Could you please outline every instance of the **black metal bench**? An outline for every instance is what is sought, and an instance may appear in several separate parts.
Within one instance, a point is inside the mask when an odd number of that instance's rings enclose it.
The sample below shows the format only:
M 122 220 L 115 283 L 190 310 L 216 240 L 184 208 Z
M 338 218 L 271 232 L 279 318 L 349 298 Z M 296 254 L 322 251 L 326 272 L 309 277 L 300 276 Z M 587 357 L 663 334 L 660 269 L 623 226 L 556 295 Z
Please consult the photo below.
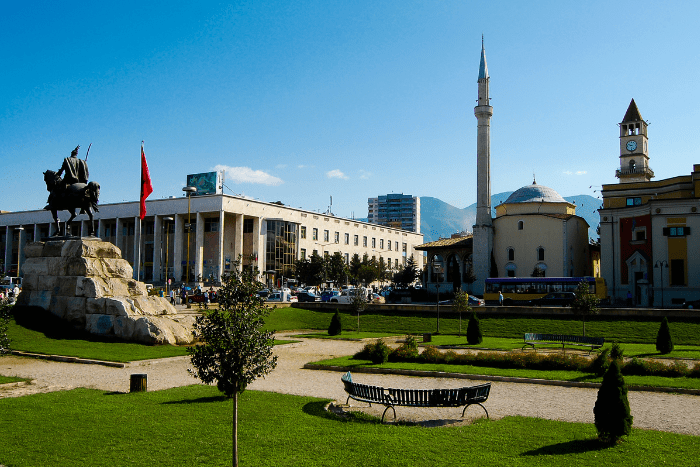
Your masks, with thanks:
M 605 338 L 569 335 L 552 334 L 524 333 L 524 344 L 522 348 L 523 350 L 528 346 L 535 348 L 535 345 L 542 344 L 561 344 L 563 350 L 566 345 L 590 347 L 589 353 L 593 350 L 601 348 L 605 342 Z
M 488 399 L 491 383 L 454 389 L 430 389 L 426 390 L 386 388 L 361 384 L 353 382 L 350 371 L 341 377 L 345 390 L 348 394 L 346 405 L 352 399 L 363 402 L 380 404 L 385 406 L 381 421 L 383 422 L 386 413 L 390 408 L 394 414 L 394 420 L 396 420 L 395 406 L 425 407 L 463 407 L 462 418 L 470 405 L 480 405 L 489 419 L 488 410 L 481 404 Z

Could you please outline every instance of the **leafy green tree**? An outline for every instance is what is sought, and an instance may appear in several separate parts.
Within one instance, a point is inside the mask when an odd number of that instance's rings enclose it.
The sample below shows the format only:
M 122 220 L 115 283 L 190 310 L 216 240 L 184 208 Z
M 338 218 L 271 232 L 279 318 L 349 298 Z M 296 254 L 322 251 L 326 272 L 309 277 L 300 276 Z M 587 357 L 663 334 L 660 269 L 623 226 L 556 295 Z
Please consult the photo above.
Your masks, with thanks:
M 619 367 L 619 361 L 614 358 L 604 376 L 594 408 L 595 425 L 601 440 L 608 443 L 616 443 L 622 436 L 630 435 L 633 419 L 631 414 L 627 395 L 628 391 Z
M 359 269 L 358 278 L 360 283 L 368 285 L 375 281 L 377 278 L 377 270 L 375 266 L 370 262 L 370 264 L 362 264 Z
M 453 304 L 453 309 L 459 313 L 459 336 L 461 336 L 462 322 L 462 313 L 467 312 L 471 310 L 468 299 L 468 294 L 459 288 L 455 293 Z
M 327 264 L 325 259 L 316 253 L 313 253 L 310 258 L 309 274 L 311 279 L 310 278 L 310 283 L 316 285 L 320 284 L 326 281 L 327 277 L 327 270 L 326 272 Z
M 393 276 L 393 282 L 396 287 L 401 288 L 406 288 L 414 282 L 419 275 L 414 258 L 411 256 L 407 261 L 405 266 L 399 269 Z
M 353 310 L 357 315 L 357 332 L 360 333 L 360 316 L 361 312 L 365 310 L 367 306 L 367 298 L 364 293 L 360 293 L 362 289 L 356 289 L 351 301 L 351 305 Z
M 354 254 L 350 260 L 349 271 L 349 275 L 353 284 L 357 284 L 359 280 L 359 270 L 362 265 L 362 261 L 358 254 Z
M 664 317 L 662 321 L 657 335 L 656 342 L 656 350 L 663 354 L 667 354 L 673 351 L 674 347 L 670 330 L 667 317 Z
M 345 263 L 342 253 L 336 251 L 333 255 L 328 258 L 326 263 L 327 277 L 328 279 L 336 284 L 344 283 L 347 276 L 347 271 L 348 269 Z
M 224 286 L 218 290 L 219 307 L 200 316 L 196 320 L 193 333 L 199 344 L 187 348 L 194 369 L 188 371 L 207 385 L 216 382 L 218 389 L 228 397 L 233 398 L 233 465 L 238 466 L 238 441 L 237 436 L 238 414 L 238 395 L 244 391 L 249 384 L 259 377 L 269 373 L 275 368 L 277 359 L 272 353 L 274 342 L 273 332 L 263 332 L 264 318 L 271 312 L 257 292 L 263 288 L 263 284 L 257 280 L 258 272 L 256 268 L 246 268 L 242 271 L 238 270 L 239 258 L 230 274 L 224 278 Z
M 328 330 L 328 334 L 331 336 L 341 335 L 342 331 L 341 318 L 337 309 L 331 320 Z
M 9 326 L 10 319 L 12 308 L 12 306 L 8 300 L 2 300 L 0 303 L 0 355 L 5 354 L 10 352 L 10 346 L 11 340 L 7 333 Z
M 577 314 L 581 316 L 583 325 L 583 336 L 585 336 L 585 323 L 586 317 L 596 314 L 600 311 L 599 305 L 600 301 L 595 295 L 590 293 L 590 289 L 588 283 L 585 281 L 581 281 L 577 286 L 575 293 L 575 299 L 572 305 L 572 310 Z

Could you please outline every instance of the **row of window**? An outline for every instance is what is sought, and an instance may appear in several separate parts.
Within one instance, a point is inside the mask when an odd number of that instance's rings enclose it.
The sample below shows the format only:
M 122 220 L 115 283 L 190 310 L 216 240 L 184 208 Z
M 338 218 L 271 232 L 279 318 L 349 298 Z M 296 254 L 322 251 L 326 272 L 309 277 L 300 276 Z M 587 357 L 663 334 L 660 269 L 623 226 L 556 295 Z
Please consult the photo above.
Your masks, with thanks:
M 545 259 L 545 253 L 544 248 L 540 247 L 538 247 L 536 251 L 537 253 L 537 261 L 544 261 Z M 507 248 L 508 261 L 515 261 L 515 250 L 511 247 Z
M 399 242 L 397 241 L 386 240 L 386 246 L 389 251 L 399 251 Z M 323 242 L 330 242 L 330 230 L 323 230 Z M 319 240 L 319 233 L 317 228 L 312 228 L 312 240 L 317 241 Z M 301 226 L 300 234 L 302 240 L 307 238 L 307 231 L 305 226 Z M 344 245 L 350 245 L 350 233 L 344 233 Z M 334 243 L 340 244 L 340 232 L 335 231 L 334 234 Z M 362 247 L 368 247 L 368 237 L 363 235 L 362 242 Z M 353 246 L 359 246 L 359 235 L 354 235 L 353 242 Z M 379 239 L 379 249 L 385 249 L 385 239 Z M 376 248 L 377 243 L 376 238 L 372 237 L 371 240 L 371 247 Z M 407 247 L 405 243 L 403 243 L 403 250 L 405 253 Z

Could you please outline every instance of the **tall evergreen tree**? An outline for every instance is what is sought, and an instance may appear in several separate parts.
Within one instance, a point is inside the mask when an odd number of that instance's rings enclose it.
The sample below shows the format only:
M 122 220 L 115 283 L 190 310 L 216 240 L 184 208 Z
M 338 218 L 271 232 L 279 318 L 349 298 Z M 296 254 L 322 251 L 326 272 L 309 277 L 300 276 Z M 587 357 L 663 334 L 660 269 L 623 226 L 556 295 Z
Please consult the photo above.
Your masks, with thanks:
M 605 442 L 614 443 L 622 437 L 630 434 L 633 420 L 630 410 L 628 398 L 628 390 L 621 373 L 618 360 L 613 360 L 603 379 L 594 408 L 595 425 L 601 440 Z
M 673 351 L 674 347 L 670 330 L 668 322 L 667 317 L 664 317 L 662 321 L 657 335 L 656 344 L 656 350 L 663 354 L 667 354 Z
M 467 330 L 467 342 L 471 345 L 475 345 L 480 344 L 483 340 L 483 336 L 478 318 L 475 312 L 472 312 L 472 316 L 469 320 Z

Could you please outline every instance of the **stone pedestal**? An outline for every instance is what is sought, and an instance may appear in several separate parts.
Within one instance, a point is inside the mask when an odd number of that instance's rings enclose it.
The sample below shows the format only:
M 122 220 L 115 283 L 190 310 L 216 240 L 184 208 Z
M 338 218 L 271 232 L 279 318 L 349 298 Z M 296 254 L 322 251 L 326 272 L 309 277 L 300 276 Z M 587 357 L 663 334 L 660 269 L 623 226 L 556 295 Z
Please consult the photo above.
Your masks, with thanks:
M 192 317 L 179 317 L 176 310 L 165 297 L 148 296 L 144 283 L 134 280 L 132 266 L 122 258 L 120 250 L 112 244 L 99 239 L 83 238 L 30 243 L 25 246 L 26 259 L 22 265 L 23 279 L 23 289 L 18 299 L 19 305 L 40 307 L 94 334 L 112 336 L 127 340 L 151 344 L 188 344 L 192 342 Z

